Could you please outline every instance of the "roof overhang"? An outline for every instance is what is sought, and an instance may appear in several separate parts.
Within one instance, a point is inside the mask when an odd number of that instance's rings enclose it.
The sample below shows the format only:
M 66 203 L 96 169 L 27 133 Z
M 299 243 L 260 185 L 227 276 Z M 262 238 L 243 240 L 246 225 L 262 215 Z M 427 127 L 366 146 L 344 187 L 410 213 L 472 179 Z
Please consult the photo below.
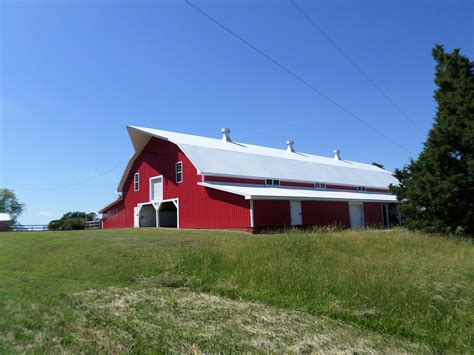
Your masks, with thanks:
M 280 187 L 256 185 L 250 185 L 246 186 L 230 184 L 214 183 L 197 183 L 201 186 L 240 195 L 246 199 L 257 200 L 304 200 L 327 201 L 371 202 L 392 203 L 398 203 L 396 196 L 386 193 L 377 193 L 349 191 L 326 190 L 306 189 L 286 187 Z
M 105 212 L 117 204 L 122 201 L 122 197 L 118 198 L 101 209 L 97 212 L 101 214 Z

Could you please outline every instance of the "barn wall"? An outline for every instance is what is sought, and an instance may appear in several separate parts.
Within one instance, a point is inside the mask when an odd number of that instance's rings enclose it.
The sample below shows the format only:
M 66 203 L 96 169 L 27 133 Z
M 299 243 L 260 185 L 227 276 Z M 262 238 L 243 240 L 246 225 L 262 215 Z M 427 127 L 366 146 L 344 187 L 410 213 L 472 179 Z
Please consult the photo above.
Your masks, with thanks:
M 103 229 L 110 228 L 129 227 L 133 227 L 133 217 L 130 225 L 128 220 L 126 210 L 122 201 L 112 207 L 103 214 Z
M 368 192 L 372 192 L 387 193 L 389 192 L 389 189 L 387 188 L 368 188 L 370 187 L 366 188 L 367 193 Z
M 205 179 L 206 182 L 224 182 L 240 184 L 252 184 L 265 185 L 266 181 L 265 179 L 260 179 L 244 178 L 224 176 L 206 176 Z M 314 183 L 292 181 L 280 180 L 280 186 L 289 187 L 295 187 L 311 189 L 315 189 Z M 326 188 L 330 190 L 338 190 L 353 191 L 357 191 L 357 186 L 346 185 L 330 184 L 326 184 Z M 388 193 L 390 189 L 384 188 L 373 188 L 367 187 L 365 191 L 370 192 Z
M 302 210 L 303 224 L 307 225 L 324 226 L 337 224 L 344 227 L 350 227 L 349 212 L 349 207 L 347 202 L 319 201 L 302 201 Z
M 314 189 L 314 183 L 293 182 L 291 181 L 280 181 L 280 185 L 283 186 L 294 187 L 298 187 L 309 188 Z
M 363 206 L 364 210 L 365 223 L 366 227 L 372 226 L 377 227 L 382 226 L 383 224 L 382 204 L 380 203 L 364 202 Z
M 179 198 L 179 218 L 180 228 L 250 228 L 250 221 L 249 202 L 240 196 L 227 193 L 219 192 L 197 185 L 201 180 L 201 176 L 197 174 L 196 169 L 180 149 L 173 143 L 156 138 L 152 138 L 135 161 L 125 182 L 123 189 L 123 201 L 105 213 L 104 228 L 133 227 L 134 209 L 137 204 L 148 202 L 150 198 L 150 187 L 149 181 L 150 177 L 163 175 L 163 199 L 170 199 Z M 183 170 L 183 182 L 178 184 L 175 181 L 175 163 L 182 160 Z M 137 171 L 139 175 L 140 187 L 139 191 L 133 191 L 133 176 Z
M 185 228 L 243 228 L 250 228 L 250 218 L 249 201 L 244 199 L 244 197 L 213 189 L 196 186 L 192 193 L 180 198 L 180 227 Z
M 257 228 L 277 226 L 280 227 L 287 226 L 291 226 L 290 209 L 290 204 L 288 200 L 284 201 L 274 200 L 254 200 L 253 203 L 254 227 Z
M 237 178 L 235 177 L 215 176 L 205 176 L 205 181 L 208 182 L 228 182 L 232 183 L 249 184 L 253 184 L 264 185 L 266 180 L 260 179 Z

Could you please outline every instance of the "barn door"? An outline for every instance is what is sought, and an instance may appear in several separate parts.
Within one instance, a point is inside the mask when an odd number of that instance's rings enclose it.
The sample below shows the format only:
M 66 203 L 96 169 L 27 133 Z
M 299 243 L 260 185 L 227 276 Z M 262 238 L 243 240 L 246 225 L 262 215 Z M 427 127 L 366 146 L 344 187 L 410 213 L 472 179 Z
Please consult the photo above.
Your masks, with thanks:
M 295 226 L 298 225 L 302 225 L 302 212 L 301 201 L 290 201 L 290 209 L 291 225 Z
M 134 228 L 138 228 L 139 226 L 139 207 L 134 207 Z
M 364 220 L 363 207 L 362 203 L 351 203 L 349 204 L 350 224 L 351 228 L 358 229 L 363 228 L 364 226 Z
M 150 187 L 150 200 L 153 201 L 162 201 L 163 199 L 163 181 L 162 177 L 155 177 L 157 178 L 152 178 L 150 181 L 151 186 Z

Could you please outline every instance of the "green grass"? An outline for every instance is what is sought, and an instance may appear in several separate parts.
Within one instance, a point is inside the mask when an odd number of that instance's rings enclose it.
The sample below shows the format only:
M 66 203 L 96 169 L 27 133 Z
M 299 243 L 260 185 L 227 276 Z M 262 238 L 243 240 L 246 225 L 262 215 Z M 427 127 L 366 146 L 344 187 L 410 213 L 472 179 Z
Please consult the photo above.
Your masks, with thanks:
M 163 351 L 319 351 L 473 351 L 474 246 L 470 242 L 423 235 L 403 230 L 317 233 L 292 232 L 261 235 L 212 231 L 140 230 L 124 229 L 99 231 L 17 233 L 0 233 L 0 351 L 144 351 L 153 349 Z

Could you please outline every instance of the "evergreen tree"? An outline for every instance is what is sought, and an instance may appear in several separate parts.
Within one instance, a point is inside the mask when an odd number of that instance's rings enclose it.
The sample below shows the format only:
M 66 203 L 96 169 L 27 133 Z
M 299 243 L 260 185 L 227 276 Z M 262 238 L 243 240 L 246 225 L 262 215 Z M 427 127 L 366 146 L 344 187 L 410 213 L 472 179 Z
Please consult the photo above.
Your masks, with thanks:
M 391 186 L 391 190 L 401 202 L 400 208 L 406 218 L 405 222 L 408 227 L 431 231 L 474 235 L 474 64 L 457 49 L 448 54 L 440 44 L 431 51 L 436 63 L 435 83 L 437 87 L 434 97 L 437 102 L 437 111 L 434 124 L 430 131 L 424 147 L 417 160 L 413 160 L 401 170 L 396 169 L 395 176 L 400 182 L 400 186 Z

